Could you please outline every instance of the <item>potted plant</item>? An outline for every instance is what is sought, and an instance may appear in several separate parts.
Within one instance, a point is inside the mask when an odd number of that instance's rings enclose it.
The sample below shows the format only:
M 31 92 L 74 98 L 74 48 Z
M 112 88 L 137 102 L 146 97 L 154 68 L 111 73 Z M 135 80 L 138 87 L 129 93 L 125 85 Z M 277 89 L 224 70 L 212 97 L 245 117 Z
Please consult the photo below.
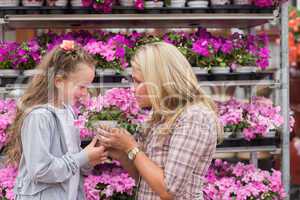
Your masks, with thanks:
M 186 5 L 186 0 L 167 0 L 166 2 L 165 0 L 165 5 L 170 8 L 184 8 Z
M 236 5 L 250 5 L 253 3 L 249 0 L 233 0 L 233 4 Z
M 285 199 L 286 195 L 281 179 L 281 172 L 275 170 L 269 171 L 265 171 L 255 167 L 254 165 L 246 165 L 242 163 L 233 164 L 223 161 L 217 159 L 211 165 L 205 178 L 203 191 L 205 200 L 226 199 L 230 200 L 239 199 L 259 199 L 263 200 L 276 199 L 281 200 Z
M 148 9 L 161 8 L 164 6 L 164 1 L 161 1 L 157 0 L 159 1 L 151 0 L 145 0 L 144 3 L 144 7 Z M 152 12 L 156 13 L 156 11 L 152 11 Z M 158 12 L 160 11 L 157 11 L 157 13 Z
M 0 118 L 1 122 L 0 133 L 0 153 L 3 148 L 4 148 L 8 141 L 8 131 L 11 124 L 12 124 L 16 114 L 16 104 L 15 100 L 11 99 L 7 99 L 5 100 L 0 100 Z
M 16 63 L 17 58 L 16 53 L 17 49 L 19 46 L 19 44 L 15 42 L 4 42 L 0 43 L 0 76 L 11 77 L 17 77 L 19 74 L 20 73 L 16 66 L 15 61 Z
M 90 137 L 95 134 L 95 128 L 100 124 L 108 125 L 115 127 L 120 127 L 124 128 L 133 134 L 136 133 L 139 123 L 145 119 L 147 115 L 144 113 L 142 113 L 138 106 L 135 98 L 131 89 L 117 88 L 113 88 L 115 89 L 108 90 L 103 96 L 93 97 L 87 100 L 81 104 L 78 108 L 79 117 L 75 124 L 76 126 L 80 128 L 81 138 L 86 138 Z
M 269 40 L 268 36 L 264 34 L 260 35 L 250 35 L 252 34 L 246 35 L 248 36 L 238 33 L 234 33 L 231 37 L 231 39 L 233 43 L 234 49 L 233 48 L 232 59 L 235 66 L 236 64 L 235 71 L 238 72 L 242 73 L 249 72 L 255 72 L 259 69 L 260 70 L 265 70 L 269 65 L 270 50 L 268 48 Z
M 221 4 L 221 6 L 225 5 L 229 5 L 230 3 L 230 1 L 228 0 L 212 0 L 210 1 L 212 6 L 213 5 L 216 6 L 214 5 L 220 6 Z
M 73 7 L 82 7 L 84 5 L 83 0 L 72 0 L 70 1 L 72 6 Z
M 208 8 L 209 2 L 208 0 L 189 0 L 187 4 L 189 6 L 187 7 L 196 8 Z M 195 12 L 197 11 L 198 12 L 196 9 Z
M 0 3 L 0 7 L 15 7 L 19 6 L 19 0 L 2 0 L 1 5 Z
M 135 188 L 135 183 L 134 179 L 130 177 L 128 173 L 122 168 L 118 162 L 114 161 L 111 163 L 103 164 L 96 167 L 92 175 L 85 178 L 84 183 L 84 188 L 86 195 L 87 200 L 98 199 L 112 199 L 110 200 L 116 199 L 120 200 L 124 199 L 129 200 L 134 200 Z
M 47 0 L 47 5 L 50 6 L 59 7 L 63 7 L 67 6 L 68 2 L 68 0 Z
M 113 39 L 117 39 L 112 37 L 107 42 L 103 41 L 98 41 L 92 40 L 85 45 L 84 48 L 91 54 L 92 54 L 97 62 L 96 66 L 97 68 L 96 72 L 98 76 L 109 75 L 119 74 L 127 67 L 128 63 L 126 61 L 125 52 L 125 48 L 123 44 L 118 43 Z
M 22 5 L 28 7 L 38 7 L 43 5 L 44 1 L 42 0 L 22 0 Z
M 1 166 L 0 169 L 0 178 L 1 176 L 0 183 L 0 199 L 3 200 L 13 200 L 15 196 L 13 190 L 16 180 L 17 176 L 18 168 L 17 166 L 7 165 L 9 166 Z
M 250 102 L 242 102 L 235 99 L 231 99 L 225 102 L 217 102 L 220 115 L 220 121 L 224 127 L 227 132 L 232 132 L 233 134 L 229 136 L 240 139 L 244 139 L 248 141 L 258 138 L 274 138 L 277 130 L 283 123 L 283 118 L 280 113 L 280 107 L 274 106 L 271 100 L 261 97 L 252 97 Z M 290 124 L 291 130 L 293 127 L 293 123 Z M 293 118 L 291 118 L 291 122 L 294 122 Z
M 36 40 L 32 40 L 30 41 L 21 43 L 17 50 L 16 55 L 17 53 L 17 58 L 16 62 L 17 68 L 24 71 L 24 75 L 27 76 L 31 76 L 36 74 L 40 72 L 34 69 L 39 63 L 41 58 L 42 52 L 42 50 Z

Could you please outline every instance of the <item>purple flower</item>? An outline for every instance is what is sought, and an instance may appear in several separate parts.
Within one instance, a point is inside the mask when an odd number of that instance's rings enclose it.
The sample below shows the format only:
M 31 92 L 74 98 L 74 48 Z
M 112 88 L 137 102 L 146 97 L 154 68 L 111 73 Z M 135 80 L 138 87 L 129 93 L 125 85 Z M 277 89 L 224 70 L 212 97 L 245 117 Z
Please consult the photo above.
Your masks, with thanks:
M 198 40 L 194 43 L 193 44 L 192 50 L 200 55 L 205 57 L 209 57 L 210 54 L 208 46 L 208 41 L 204 39 L 200 39 Z
M 222 44 L 221 50 L 224 54 L 228 54 L 232 52 L 233 48 L 233 46 L 232 41 L 228 40 L 224 40 L 226 41 Z

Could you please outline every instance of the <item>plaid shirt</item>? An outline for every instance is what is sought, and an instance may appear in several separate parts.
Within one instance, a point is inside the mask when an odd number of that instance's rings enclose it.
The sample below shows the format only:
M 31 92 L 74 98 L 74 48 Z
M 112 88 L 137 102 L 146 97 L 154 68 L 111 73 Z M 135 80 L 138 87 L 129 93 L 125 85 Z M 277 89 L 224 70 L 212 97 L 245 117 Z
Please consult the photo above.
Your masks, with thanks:
M 154 162 L 164 170 L 165 184 L 168 192 L 172 194 L 175 200 L 203 200 L 202 189 L 203 176 L 206 174 L 216 148 L 217 139 L 216 118 L 214 114 L 204 106 L 193 105 L 180 115 L 173 126 L 170 134 L 160 135 L 162 134 L 157 134 L 158 130 L 163 127 L 163 123 L 159 123 L 153 126 L 146 137 L 146 138 L 139 137 L 138 141 L 139 141 L 146 155 Z M 141 177 L 140 179 L 136 199 L 139 200 L 160 200 L 160 198 Z

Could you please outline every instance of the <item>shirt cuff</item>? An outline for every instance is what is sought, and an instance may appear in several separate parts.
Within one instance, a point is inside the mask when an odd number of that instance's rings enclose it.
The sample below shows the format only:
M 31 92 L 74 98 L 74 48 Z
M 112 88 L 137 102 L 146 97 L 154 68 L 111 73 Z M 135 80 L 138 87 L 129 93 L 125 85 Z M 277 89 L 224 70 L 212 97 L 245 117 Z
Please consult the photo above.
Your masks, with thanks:
M 83 149 L 81 152 L 74 154 L 74 159 L 79 163 L 79 167 L 83 167 L 85 165 L 89 164 L 89 160 L 87 155 L 85 151 Z

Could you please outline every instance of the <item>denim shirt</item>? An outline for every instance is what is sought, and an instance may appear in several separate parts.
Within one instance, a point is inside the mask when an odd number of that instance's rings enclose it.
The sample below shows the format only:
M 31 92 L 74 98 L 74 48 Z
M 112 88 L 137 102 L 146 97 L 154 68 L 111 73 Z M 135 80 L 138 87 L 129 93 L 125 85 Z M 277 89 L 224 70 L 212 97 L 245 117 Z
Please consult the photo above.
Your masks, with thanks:
M 80 200 L 85 199 L 83 184 L 83 176 L 88 174 L 92 169 L 88 162 L 88 158 L 85 152 L 80 147 L 80 138 L 78 135 L 77 143 L 79 150 L 78 152 L 74 153 L 69 152 L 66 143 L 64 130 L 62 124 L 63 122 L 58 118 L 56 109 L 48 105 L 44 105 L 35 108 L 26 115 L 21 131 L 22 145 L 22 154 L 19 166 L 18 174 L 14 190 L 16 200 L 25 200 L 29 199 L 34 200 Z M 75 191 L 70 180 L 79 173 L 80 178 L 78 179 L 79 183 L 75 184 L 78 190 L 76 197 L 72 196 L 71 191 Z

